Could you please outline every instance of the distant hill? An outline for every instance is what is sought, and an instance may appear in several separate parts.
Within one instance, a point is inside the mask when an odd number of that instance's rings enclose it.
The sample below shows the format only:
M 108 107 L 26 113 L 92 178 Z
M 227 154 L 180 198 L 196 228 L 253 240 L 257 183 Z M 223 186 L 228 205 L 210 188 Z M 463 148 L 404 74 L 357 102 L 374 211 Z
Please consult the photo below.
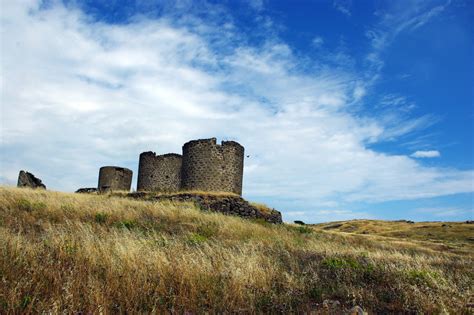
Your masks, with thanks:
M 430 248 L 455 252 L 474 253 L 474 224 L 463 222 L 416 222 L 405 220 L 392 221 L 374 220 L 350 220 L 348 221 L 341 221 L 317 224 L 311 226 L 318 230 L 379 236 L 402 239 L 409 241 L 417 241 L 421 244 Z
M 153 202 L 108 195 L 74 194 L 37 190 L 0 187 L 0 313 L 189 313 L 287 313 L 344 314 L 357 305 L 369 313 L 438 313 L 467 314 L 472 312 L 470 293 L 474 283 L 473 275 L 474 257 L 471 247 L 472 226 L 450 223 L 444 228 L 441 223 L 417 223 L 361 221 L 336 222 L 311 226 L 300 226 L 288 224 L 271 224 L 260 219 L 251 220 L 200 210 L 194 203 L 166 200 Z

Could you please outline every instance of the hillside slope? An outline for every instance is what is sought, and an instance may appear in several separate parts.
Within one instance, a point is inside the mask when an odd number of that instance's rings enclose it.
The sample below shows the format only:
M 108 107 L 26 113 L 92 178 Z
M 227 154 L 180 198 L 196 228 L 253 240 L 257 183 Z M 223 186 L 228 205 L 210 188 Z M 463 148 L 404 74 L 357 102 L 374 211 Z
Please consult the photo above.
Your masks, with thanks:
M 418 244 L 435 249 L 461 253 L 474 253 L 474 224 L 463 222 L 415 222 L 403 220 L 395 221 L 369 220 L 351 220 L 347 221 L 340 221 L 310 225 L 318 231 L 328 231 L 339 232 L 396 238 L 413 242 L 418 242 Z
M 468 313 L 469 290 L 473 287 L 473 255 L 468 253 L 441 250 L 406 240 L 333 232 L 304 226 L 276 225 L 199 211 L 192 203 L 158 202 L 154 203 L 101 195 L 84 195 L 1 187 L 0 195 L 0 313 L 17 312 L 87 313 L 92 312 L 174 312 L 178 313 L 227 312 L 327 312 L 329 307 L 337 314 L 357 304 L 371 312 Z

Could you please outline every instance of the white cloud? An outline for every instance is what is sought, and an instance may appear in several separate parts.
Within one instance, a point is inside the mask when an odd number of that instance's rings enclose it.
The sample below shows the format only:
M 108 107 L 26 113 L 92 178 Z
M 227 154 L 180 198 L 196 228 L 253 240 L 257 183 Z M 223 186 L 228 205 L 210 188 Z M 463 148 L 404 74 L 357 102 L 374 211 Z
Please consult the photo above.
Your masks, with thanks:
M 420 158 L 431 158 L 440 157 L 440 152 L 436 150 L 431 150 L 427 151 L 417 151 L 412 154 L 411 153 L 411 157 Z
M 331 209 L 329 210 L 321 210 L 315 211 L 313 215 L 313 219 L 317 222 L 321 222 L 340 221 L 358 219 L 372 219 L 373 217 L 372 215 L 366 212 L 355 211 L 342 209 Z
M 472 191 L 473 172 L 424 166 L 407 156 L 396 156 L 373 151 L 365 145 L 405 134 L 430 124 L 422 117 L 406 126 L 398 120 L 363 116 L 350 111 L 350 105 L 364 98 L 367 87 L 360 83 L 359 74 L 330 67 L 310 72 L 301 72 L 299 61 L 288 45 L 273 38 L 258 47 L 249 46 L 233 28 L 211 28 L 203 21 L 189 18 L 175 24 L 166 17 L 155 20 L 136 18 L 128 24 L 114 25 L 93 21 L 81 12 L 56 5 L 47 10 L 39 10 L 37 1 L 3 3 L 2 15 L 1 106 L 1 177 L 4 182 L 15 182 L 18 170 L 26 169 L 41 177 L 49 188 L 69 191 L 96 184 L 99 166 L 114 164 L 129 167 L 136 171 L 139 152 L 151 150 L 161 153 L 181 151 L 181 145 L 188 140 L 213 136 L 236 140 L 243 144 L 250 158 L 245 159 L 244 192 L 246 197 L 268 200 L 270 205 L 298 203 L 310 220 L 330 218 L 330 214 L 311 210 L 313 205 L 357 201 L 377 201 L 428 197 Z M 349 218 L 364 215 L 360 213 L 338 212 L 338 218 Z
M 440 218 L 447 218 L 456 216 L 469 215 L 472 217 L 474 213 L 474 209 L 457 208 L 449 207 L 433 207 L 429 208 L 419 208 L 414 210 L 415 212 L 424 214 L 428 214 L 435 217 Z
M 352 0 L 334 0 L 333 3 L 333 7 L 345 15 L 350 16 L 352 15 L 351 8 L 352 10 Z
M 322 37 L 318 36 L 317 36 L 313 38 L 312 42 L 311 42 L 313 46 L 317 48 L 321 47 L 324 43 L 324 39 Z

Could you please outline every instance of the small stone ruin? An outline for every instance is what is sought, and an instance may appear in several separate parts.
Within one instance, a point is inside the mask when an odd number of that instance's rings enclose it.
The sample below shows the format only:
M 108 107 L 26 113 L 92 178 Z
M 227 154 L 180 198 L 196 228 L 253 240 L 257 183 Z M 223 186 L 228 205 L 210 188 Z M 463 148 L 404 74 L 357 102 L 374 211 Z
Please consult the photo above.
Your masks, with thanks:
M 42 182 L 42 180 L 36 177 L 31 173 L 21 170 L 18 177 L 17 187 L 24 187 L 35 188 L 46 189 L 46 187 Z
M 115 191 L 130 191 L 132 179 L 133 172 L 129 169 L 121 167 L 113 166 L 105 166 L 100 168 L 99 173 L 98 189 L 100 192 Z

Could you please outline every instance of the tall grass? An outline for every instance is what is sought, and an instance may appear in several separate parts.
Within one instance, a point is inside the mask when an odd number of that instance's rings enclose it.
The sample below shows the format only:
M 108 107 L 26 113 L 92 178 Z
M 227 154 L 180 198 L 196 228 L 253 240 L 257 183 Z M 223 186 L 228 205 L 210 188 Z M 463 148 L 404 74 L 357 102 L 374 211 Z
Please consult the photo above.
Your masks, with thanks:
M 321 309 L 324 299 L 339 300 L 346 309 L 356 304 L 373 312 L 411 312 L 437 313 L 445 311 L 453 313 L 469 312 L 466 303 L 473 285 L 473 255 L 437 251 L 414 242 L 320 231 L 292 225 L 273 225 L 245 220 L 216 213 L 200 212 L 192 203 L 146 202 L 103 195 L 72 194 L 1 187 L 0 195 L 0 313 L 39 312 L 65 313 L 168 312 L 244 312 L 306 312 Z

